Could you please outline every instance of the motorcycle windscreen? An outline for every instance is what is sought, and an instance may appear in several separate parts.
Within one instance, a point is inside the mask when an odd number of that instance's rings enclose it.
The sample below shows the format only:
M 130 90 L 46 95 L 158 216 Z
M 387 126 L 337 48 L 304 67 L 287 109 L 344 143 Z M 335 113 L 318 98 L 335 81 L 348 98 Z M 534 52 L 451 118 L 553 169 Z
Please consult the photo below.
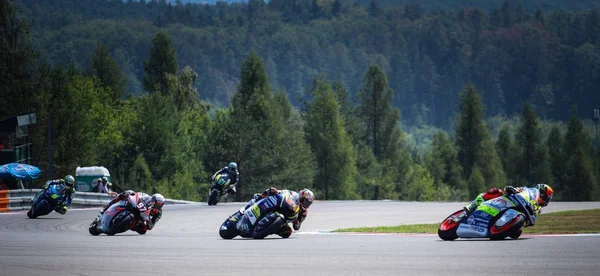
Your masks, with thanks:
M 99 219 L 97 229 L 105 233 L 109 230 L 110 226 L 110 223 L 113 217 L 123 210 L 127 207 L 127 202 L 126 200 L 122 200 L 111 205 L 104 213 Z
M 513 221 L 517 216 L 521 214 L 521 213 L 513 209 L 509 209 L 495 222 L 496 228 L 502 228 L 513 222 Z

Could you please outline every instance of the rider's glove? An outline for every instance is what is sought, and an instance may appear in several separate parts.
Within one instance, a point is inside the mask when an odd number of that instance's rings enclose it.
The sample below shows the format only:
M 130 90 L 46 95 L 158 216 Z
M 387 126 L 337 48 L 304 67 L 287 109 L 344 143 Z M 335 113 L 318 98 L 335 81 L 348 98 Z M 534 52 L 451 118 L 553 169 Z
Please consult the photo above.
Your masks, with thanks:
M 266 190 L 261 194 L 264 196 L 270 196 L 275 195 L 279 193 L 278 189 L 274 188 L 276 187 L 272 187 Z
M 519 193 L 519 190 L 516 188 L 512 186 L 506 186 L 505 189 L 505 193 L 508 194 L 514 194 Z

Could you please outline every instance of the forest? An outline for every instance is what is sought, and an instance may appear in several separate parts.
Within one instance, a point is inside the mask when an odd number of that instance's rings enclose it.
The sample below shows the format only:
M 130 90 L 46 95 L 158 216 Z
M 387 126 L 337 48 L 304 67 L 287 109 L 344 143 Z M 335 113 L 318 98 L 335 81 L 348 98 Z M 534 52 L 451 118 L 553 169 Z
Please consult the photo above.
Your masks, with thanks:
M 600 154 L 596 129 L 591 118 L 600 98 L 600 7 L 589 0 L 565 7 L 560 1 L 470 1 L 440 1 L 457 5 L 437 10 L 408 1 L 276 0 L 212 5 L 158 1 L 66 1 L 0 0 L 0 103 L 0 118 L 36 110 L 38 123 L 31 131 L 34 165 L 41 167 L 47 178 L 72 174 L 77 166 L 102 165 L 110 169 L 113 182 L 123 188 L 162 193 L 171 198 L 205 200 L 210 175 L 231 161 L 238 163 L 241 174 L 236 200 L 246 200 L 250 195 L 271 186 L 293 189 L 312 188 L 320 199 L 380 199 L 428 201 L 467 200 L 488 188 L 546 183 L 554 187 L 556 200 L 599 200 Z M 52 153 L 50 158 L 47 143 L 51 140 Z

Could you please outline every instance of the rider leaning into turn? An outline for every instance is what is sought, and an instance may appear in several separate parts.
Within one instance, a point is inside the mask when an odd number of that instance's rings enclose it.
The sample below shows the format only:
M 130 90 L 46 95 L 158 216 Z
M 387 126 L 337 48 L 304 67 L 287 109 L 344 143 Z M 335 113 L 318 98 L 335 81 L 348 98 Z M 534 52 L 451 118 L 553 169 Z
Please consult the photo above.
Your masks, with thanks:
M 229 164 L 218 171 L 211 177 L 211 179 L 214 183 L 216 176 L 223 173 L 227 173 L 229 176 L 231 188 L 228 192 L 229 193 L 235 196 L 236 192 L 236 188 L 234 185 L 239 181 L 240 175 L 235 162 L 230 162 Z
M 164 197 L 160 194 L 156 193 L 151 196 L 142 192 L 135 192 L 131 190 L 127 190 L 119 195 L 105 206 L 101 211 L 101 215 L 113 204 L 122 200 L 128 200 L 129 196 L 135 197 L 136 202 L 136 206 L 127 205 L 134 215 L 136 222 L 136 232 L 144 233 L 148 230 L 151 230 L 162 216 L 162 207 L 165 201 Z M 151 210 L 150 215 L 150 221 L 145 221 L 141 215 L 141 213 L 147 210 Z
M 45 192 L 49 189 L 51 185 L 56 185 L 56 189 L 62 196 L 63 200 L 57 204 L 55 211 L 63 215 L 67 213 L 67 207 L 71 205 L 73 195 L 76 191 L 74 185 L 75 187 L 75 180 L 73 176 L 68 175 L 63 179 L 51 180 L 46 182 L 46 183 L 42 188 Z
M 547 206 L 554 194 L 553 190 L 548 184 L 538 184 L 534 187 L 529 188 L 524 186 L 515 188 L 511 186 L 505 186 L 504 192 L 497 188 L 493 188 L 484 193 L 479 194 L 476 199 L 463 208 L 467 214 L 467 215 L 476 210 L 478 206 L 482 204 L 485 201 L 505 195 L 515 194 L 523 192 L 528 192 L 527 199 L 530 193 L 534 197 L 529 199 L 534 207 L 533 213 L 531 221 L 527 221 L 528 226 L 533 226 L 539 213 L 541 213 L 541 208 Z
M 300 229 L 302 223 L 306 218 L 308 214 L 308 209 L 312 204 L 315 198 L 314 193 L 308 189 L 305 188 L 298 192 L 288 190 L 292 196 L 293 199 L 296 205 L 298 205 L 300 210 L 297 217 L 292 221 L 293 229 L 297 231 Z M 266 197 L 278 194 L 286 190 L 279 190 L 274 187 L 270 187 L 272 188 L 267 189 L 261 193 L 256 193 L 253 197 L 247 204 L 244 209 L 244 210 L 248 208 L 258 201 Z M 286 227 L 283 231 L 277 234 L 283 237 L 288 237 L 292 234 L 292 229 L 286 225 Z

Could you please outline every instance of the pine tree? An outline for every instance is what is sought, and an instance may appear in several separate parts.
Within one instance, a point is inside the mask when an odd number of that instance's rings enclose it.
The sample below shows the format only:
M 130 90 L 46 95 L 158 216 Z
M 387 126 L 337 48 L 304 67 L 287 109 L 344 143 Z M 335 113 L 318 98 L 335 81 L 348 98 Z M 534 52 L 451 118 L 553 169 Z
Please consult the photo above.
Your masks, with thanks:
M 0 102 L 2 106 L 0 109 L 0 118 L 2 118 L 28 111 L 33 111 L 35 104 L 33 98 L 35 94 L 30 82 L 37 53 L 36 54 L 28 43 L 29 27 L 27 20 L 21 16 L 20 11 L 13 5 L 12 1 L 4 0 L 0 0 Z
M 169 74 L 173 75 L 177 75 L 178 65 L 175 50 L 171 45 L 171 41 L 165 32 L 161 31 L 152 39 L 152 45 L 148 59 L 144 61 L 144 68 L 145 74 L 143 80 L 143 87 L 148 92 L 158 92 L 164 95 L 169 94 Z
M 552 182 L 550 170 L 550 166 L 546 166 L 545 154 L 546 155 L 545 149 L 541 144 L 541 133 L 538 120 L 534 111 L 530 104 L 525 104 L 523 110 L 521 121 L 521 125 L 516 139 L 520 148 L 519 169 L 519 175 L 527 181 L 528 185 L 532 185 L 534 183 L 550 183 Z
M 365 139 L 378 160 L 387 159 L 397 154 L 398 150 L 394 141 L 398 139 L 397 134 L 395 132 L 400 116 L 400 111 L 392 106 L 394 92 L 388 86 L 387 77 L 378 65 L 372 65 L 364 76 L 363 85 L 359 92 L 359 96 L 361 100 L 360 107 L 360 111 L 365 128 Z
M 569 122 L 565 140 L 565 155 L 567 159 L 566 181 L 563 187 L 565 195 L 562 199 L 566 200 L 579 201 L 588 201 L 596 199 L 596 194 L 598 190 L 598 184 L 595 172 L 589 154 L 591 152 L 591 147 L 589 139 L 583 131 L 583 125 L 581 120 L 576 114 L 576 110 L 573 110 L 573 116 Z
M 564 191 L 565 167 L 565 161 L 566 157 L 564 155 L 565 153 L 563 137 L 560 129 L 558 125 L 554 124 L 549 134 L 546 142 L 550 165 L 554 181 L 551 186 L 557 191 Z M 556 197 L 562 200 L 563 193 L 557 193 Z
M 324 199 L 342 199 L 354 196 L 356 168 L 352 147 L 350 140 L 345 133 L 343 121 L 339 111 L 339 104 L 329 85 L 324 79 L 314 81 L 313 88 L 311 93 L 315 98 L 307 107 L 305 131 L 307 140 L 317 160 L 317 172 L 315 178 L 315 185 L 320 191 L 324 191 Z
M 334 16 L 338 16 L 342 11 L 342 4 L 341 0 L 334 0 L 332 4 L 331 12 Z
M 400 110 L 392 106 L 394 92 L 388 86 L 387 77 L 381 68 L 377 65 L 372 65 L 368 70 L 363 79 L 363 83 L 358 96 L 361 101 L 359 109 L 361 123 L 364 127 L 363 131 L 366 145 L 370 147 L 375 156 L 384 169 L 390 172 L 397 193 L 401 194 L 404 176 L 411 164 L 410 152 L 405 147 L 403 133 L 397 125 L 400 119 Z M 379 186 L 375 186 L 374 198 L 380 198 L 380 193 Z
M 427 154 L 426 162 L 426 166 L 428 170 L 435 179 L 435 186 L 439 187 L 446 184 L 453 190 L 460 190 L 464 191 L 466 187 L 465 183 L 462 179 L 462 170 L 460 167 L 457 157 L 457 151 L 449 136 L 441 130 L 433 135 L 431 148 Z
M 498 139 L 496 142 L 495 147 L 502 164 L 504 171 L 507 176 L 508 180 L 508 185 L 517 185 L 516 172 L 516 162 L 515 145 L 513 140 L 511 137 L 508 125 L 504 124 L 501 129 L 498 135 Z
M 92 56 L 91 60 L 92 70 L 92 74 L 98 77 L 103 87 L 110 89 L 111 93 L 110 99 L 115 101 L 121 99 L 125 93 L 126 89 L 127 81 L 125 77 L 122 73 L 110 54 L 110 49 L 103 44 L 99 44 Z
M 482 191 L 476 192 L 481 189 L 478 175 L 474 178 L 473 170 L 477 169 L 478 174 L 483 176 L 485 183 L 490 187 L 496 186 L 505 183 L 505 176 L 502 170 L 502 166 L 483 120 L 483 109 L 480 96 L 472 85 L 468 85 L 465 90 L 460 94 L 459 112 L 457 116 L 456 131 L 456 142 L 458 149 L 458 159 L 462 166 L 464 179 L 469 179 L 469 188 L 470 198 Z

